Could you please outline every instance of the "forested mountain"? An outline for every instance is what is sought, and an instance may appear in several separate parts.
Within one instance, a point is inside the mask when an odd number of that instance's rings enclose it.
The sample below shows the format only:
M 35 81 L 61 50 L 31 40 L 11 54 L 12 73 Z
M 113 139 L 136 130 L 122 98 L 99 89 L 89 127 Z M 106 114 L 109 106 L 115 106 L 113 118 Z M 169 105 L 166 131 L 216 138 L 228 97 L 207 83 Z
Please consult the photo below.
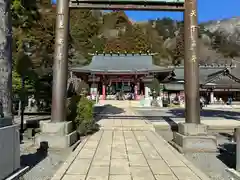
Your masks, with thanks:
M 183 22 L 178 22 L 168 18 L 154 20 L 150 20 L 146 22 L 134 22 L 128 18 L 126 14 L 122 11 L 118 11 L 103 13 L 100 11 L 84 11 L 89 13 L 89 18 L 94 16 L 95 20 L 91 22 L 98 26 L 98 27 L 93 34 L 90 39 L 92 38 L 91 43 L 88 43 L 89 49 L 88 51 L 92 52 L 96 51 L 103 52 L 137 52 L 141 51 L 144 52 L 149 51 L 159 53 L 154 58 L 156 64 L 166 65 L 182 63 L 184 52 L 184 45 Z M 200 52 L 200 63 L 222 63 L 220 64 L 231 63 L 231 58 L 238 58 L 240 55 L 239 51 L 240 47 L 239 41 L 240 39 L 240 32 L 238 24 L 240 18 L 235 18 L 216 22 L 214 21 L 200 24 L 199 36 Z M 86 18 L 78 15 L 77 20 L 78 24 L 77 25 L 73 19 L 74 27 L 77 28 L 85 29 L 92 26 L 88 24 L 87 27 L 84 27 Z M 71 31 L 71 36 L 76 40 L 80 35 Z M 228 26 L 227 23 L 231 24 L 231 29 L 223 28 Z M 80 10 L 75 10 L 74 14 L 80 13 Z M 80 54 L 84 54 L 85 52 L 78 51 Z
M 178 22 L 168 18 L 154 20 L 150 20 L 146 22 L 135 22 L 128 18 L 126 14 L 122 11 L 107 12 L 92 10 L 70 9 L 69 56 L 69 64 L 80 65 L 84 65 L 89 63 L 91 59 L 91 53 L 99 52 L 103 52 L 107 53 L 112 52 L 128 53 L 151 52 L 158 53 L 154 58 L 155 64 L 162 65 L 176 65 L 182 63 L 184 54 L 183 22 Z M 38 0 L 37 4 L 30 0 L 12 0 L 12 7 L 13 31 L 13 39 L 14 85 L 14 90 L 19 92 L 20 84 L 19 76 L 24 76 L 30 88 L 35 90 L 45 86 L 42 85 L 42 79 L 51 81 L 51 69 L 53 61 L 56 9 L 47 3 L 48 0 Z M 200 63 L 226 63 L 230 64 L 232 58 L 237 59 L 240 55 L 239 51 L 240 47 L 239 43 L 240 33 L 238 26 L 239 18 L 232 19 L 216 22 L 209 22 L 200 25 L 200 32 L 199 36 L 200 44 Z M 228 27 L 227 22 L 231 22 L 231 31 L 224 27 Z

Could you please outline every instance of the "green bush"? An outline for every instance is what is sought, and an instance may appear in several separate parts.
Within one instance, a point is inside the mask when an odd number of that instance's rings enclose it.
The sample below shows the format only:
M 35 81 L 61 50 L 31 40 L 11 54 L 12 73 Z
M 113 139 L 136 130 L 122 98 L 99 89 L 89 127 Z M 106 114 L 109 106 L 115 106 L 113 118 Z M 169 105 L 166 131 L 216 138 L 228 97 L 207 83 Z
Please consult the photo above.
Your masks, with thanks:
M 77 126 L 75 120 L 77 116 L 77 106 L 80 100 L 80 96 L 76 95 L 73 95 L 73 96 L 67 99 L 67 121 L 72 121 L 73 123 L 73 127 L 76 131 Z
M 81 97 L 77 105 L 77 115 L 75 119 L 75 121 L 77 128 L 77 132 L 81 135 L 85 135 L 93 133 L 99 129 L 99 125 L 95 123 L 93 116 L 93 107 L 94 103 L 90 100 L 89 100 L 85 97 Z

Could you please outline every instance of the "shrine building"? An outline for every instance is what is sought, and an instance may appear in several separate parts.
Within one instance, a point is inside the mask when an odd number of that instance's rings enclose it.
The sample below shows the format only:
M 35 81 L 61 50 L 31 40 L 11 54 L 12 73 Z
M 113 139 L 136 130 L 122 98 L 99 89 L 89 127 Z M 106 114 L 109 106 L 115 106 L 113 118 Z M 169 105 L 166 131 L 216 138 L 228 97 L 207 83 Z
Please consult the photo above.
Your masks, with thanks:
M 162 80 L 169 75 L 173 70 L 173 69 L 166 67 L 157 66 L 152 63 L 152 55 L 148 54 L 97 54 L 99 55 L 94 55 L 90 64 L 86 66 L 80 67 L 72 67 L 71 70 L 74 74 L 87 82 L 91 88 L 91 94 L 98 93 L 102 95 L 102 99 L 106 99 L 106 96 L 110 96 L 122 91 L 125 93 L 134 93 L 135 99 L 139 99 L 139 95 L 145 95 L 149 93 L 149 82 L 150 84 L 155 76 L 160 80 Z
M 89 65 L 80 67 L 71 67 L 70 71 L 77 77 L 80 78 L 89 84 L 90 90 L 90 94 L 95 95 L 99 93 L 102 99 L 109 99 L 117 93 L 121 91 L 125 93 L 133 93 L 136 100 L 140 99 L 140 95 L 143 95 L 148 98 L 150 94 L 150 85 L 155 77 L 162 86 L 162 90 L 168 97 L 174 94 L 184 93 L 184 66 L 170 66 L 166 67 L 154 65 L 153 62 L 152 54 L 94 54 L 91 62 Z M 199 66 L 199 71 L 200 95 L 208 97 L 209 101 L 211 102 L 215 96 L 220 97 L 225 99 L 230 96 L 234 97 L 237 101 L 240 101 L 240 67 L 233 65 L 222 65 L 213 64 L 209 65 L 203 65 Z

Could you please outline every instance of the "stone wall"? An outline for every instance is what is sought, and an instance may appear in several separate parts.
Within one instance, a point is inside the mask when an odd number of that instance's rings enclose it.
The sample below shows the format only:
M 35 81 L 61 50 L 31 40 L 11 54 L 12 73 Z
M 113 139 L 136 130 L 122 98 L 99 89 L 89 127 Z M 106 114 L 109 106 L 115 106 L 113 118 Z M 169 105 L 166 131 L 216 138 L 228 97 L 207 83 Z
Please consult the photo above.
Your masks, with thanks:
M 12 126 L 0 127 L 0 179 L 4 179 L 9 175 L 15 171 L 20 168 L 20 146 L 19 133 L 19 129 L 17 125 L 10 125 Z

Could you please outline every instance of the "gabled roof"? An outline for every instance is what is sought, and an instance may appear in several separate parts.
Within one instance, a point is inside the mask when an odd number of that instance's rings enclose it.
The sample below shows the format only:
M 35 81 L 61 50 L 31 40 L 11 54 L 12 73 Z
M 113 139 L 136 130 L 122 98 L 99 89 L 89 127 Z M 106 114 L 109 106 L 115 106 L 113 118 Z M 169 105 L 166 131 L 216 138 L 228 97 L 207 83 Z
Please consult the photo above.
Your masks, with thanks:
M 224 71 L 214 74 L 210 77 L 209 76 L 209 80 L 208 78 L 203 85 L 207 85 L 208 87 L 208 85 L 213 86 L 215 85 L 222 86 L 220 85 L 225 86 L 229 86 L 227 85 L 233 86 L 238 85 L 240 88 L 240 80 L 237 76 L 236 78 L 233 74 L 232 75 L 228 69 L 225 69 Z
M 207 80 L 208 80 L 210 76 L 214 75 L 214 74 L 223 72 L 227 67 L 225 66 L 209 66 L 205 65 L 207 66 L 199 66 L 199 78 L 200 84 L 202 84 Z M 179 67 L 175 67 L 174 71 L 175 77 L 174 75 L 174 79 L 179 80 L 184 80 L 184 66 L 177 66 Z
M 152 62 L 152 57 L 151 55 L 141 54 L 142 55 L 136 54 L 104 54 L 100 54 L 98 55 L 94 55 L 91 62 L 88 66 L 80 67 L 73 67 L 70 69 L 74 72 L 90 72 L 95 73 L 99 72 L 104 73 L 128 73 L 141 72 L 145 73 L 152 72 L 152 73 L 157 72 L 171 72 L 172 70 L 171 68 L 163 67 L 154 65 Z

